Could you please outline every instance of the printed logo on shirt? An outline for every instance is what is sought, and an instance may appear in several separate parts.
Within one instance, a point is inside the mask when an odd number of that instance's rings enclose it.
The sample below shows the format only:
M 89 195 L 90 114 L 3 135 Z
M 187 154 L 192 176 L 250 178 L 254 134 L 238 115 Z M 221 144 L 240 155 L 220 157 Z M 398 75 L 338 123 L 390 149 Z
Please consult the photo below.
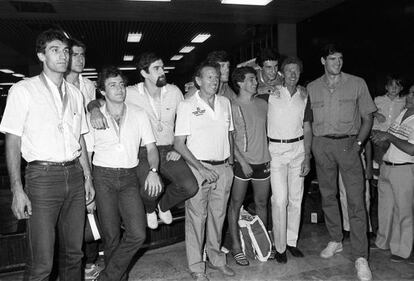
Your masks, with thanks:
M 204 114 L 206 110 L 204 109 L 200 109 L 199 107 L 195 108 L 198 110 L 191 112 L 196 116 L 200 116 Z

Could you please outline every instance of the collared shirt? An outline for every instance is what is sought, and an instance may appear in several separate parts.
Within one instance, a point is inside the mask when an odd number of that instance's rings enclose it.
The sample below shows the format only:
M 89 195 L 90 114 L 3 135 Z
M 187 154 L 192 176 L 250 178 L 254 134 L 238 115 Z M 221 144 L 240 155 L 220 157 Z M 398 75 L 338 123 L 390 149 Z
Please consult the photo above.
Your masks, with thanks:
M 326 81 L 324 75 L 308 84 L 307 88 L 313 113 L 313 121 L 312 128 L 315 136 L 332 135 L 354 135 L 358 134 L 361 124 L 361 117 L 376 111 L 376 107 L 369 93 L 368 87 L 363 79 L 346 73 L 341 73 L 340 81 L 334 88 L 330 89 Z
M 403 110 L 387 131 L 392 134 L 398 138 L 403 140 L 407 140 L 409 143 L 414 144 L 414 115 L 412 115 L 407 118 L 402 122 L 401 121 L 407 109 Z M 389 148 L 385 154 L 382 160 L 397 163 L 404 163 L 408 162 L 410 163 L 414 163 L 414 156 L 410 156 L 410 155 L 404 152 L 391 143 Z
M 281 87 L 278 95 L 270 95 L 268 102 L 268 113 L 267 117 L 268 123 L 268 137 L 275 139 L 291 139 L 299 137 L 303 135 L 303 123 L 310 120 L 305 120 L 305 110 L 307 102 L 307 96 L 303 94 L 297 89 L 294 95 L 292 96 L 286 87 Z
M 84 105 L 86 109 L 87 106 L 91 101 L 96 99 L 96 88 L 94 83 L 90 80 L 87 78 L 81 76 L 83 75 L 79 75 L 79 78 L 80 90 L 83 96 L 84 100 Z
M 199 90 L 194 95 L 180 103 L 177 113 L 175 136 L 187 136 L 187 143 L 188 148 L 198 160 L 210 160 L 219 161 L 227 159 L 230 155 L 229 135 L 229 131 L 233 131 L 233 123 L 230 102 L 227 98 L 216 95 L 214 101 L 214 111 L 199 95 Z
M 392 100 L 386 95 L 382 95 L 384 96 L 379 96 L 374 99 L 374 102 L 378 109 L 378 113 L 384 114 L 386 121 L 382 123 L 378 122 L 377 118 L 374 118 L 373 130 L 387 131 L 396 118 L 401 112 L 404 109 L 406 101 L 405 102 L 405 97 L 396 97 Z
M 279 86 L 283 84 L 283 77 L 278 73 L 275 79 L 270 81 L 265 81 L 264 77 L 263 76 L 263 70 L 261 69 L 260 68 L 257 72 L 258 88 L 265 87 L 272 87 Z
M 59 92 L 58 88 L 46 75 L 42 74 L 48 86 L 45 85 L 40 76 L 37 76 L 18 82 L 10 89 L 4 114 L 0 126 L 0 131 L 16 135 L 21 137 L 21 150 L 23 158 L 28 162 L 36 160 L 57 162 L 70 161 L 78 157 L 82 151 L 79 143 L 80 135 L 89 132 L 86 121 L 82 95 L 76 87 L 63 80 L 61 91 L 63 92 L 63 96 L 67 95 L 67 105 L 62 117 L 63 104 Z
M 169 145 L 173 144 L 174 138 L 174 126 L 178 104 L 183 100 L 182 92 L 174 85 L 168 84 L 161 88 L 161 104 L 159 104 L 150 97 L 148 91 L 145 89 L 143 81 L 142 83 L 127 87 L 127 93 L 125 102 L 131 104 L 141 107 L 145 110 L 149 118 L 156 141 L 156 145 Z
M 228 83 L 224 83 L 219 89 L 217 93 L 217 95 L 226 97 L 227 98 L 231 101 L 237 97 L 237 96 L 233 90 L 231 88 Z M 197 92 L 197 89 L 194 85 L 190 87 L 185 95 L 185 99 L 187 99 L 191 97 Z
M 109 128 L 104 130 L 94 130 L 90 124 L 90 114 L 88 114 L 88 122 L 91 129 L 89 133 L 85 135 L 85 139 L 88 152 L 94 152 L 93 164 L 97 166 L 115 168 L 132 168 L 138 165 L 138 154 L 140 145 L 144 145 L 155 142 L 155 140 L 148 117 L 144 110 L 136 106 L 125 104 L 125 108 L 124 115 L 120 122 L 120 127 L 108 112 L 105 104 L 100 108 L 101 112 L 105 116 L 109 123 Z

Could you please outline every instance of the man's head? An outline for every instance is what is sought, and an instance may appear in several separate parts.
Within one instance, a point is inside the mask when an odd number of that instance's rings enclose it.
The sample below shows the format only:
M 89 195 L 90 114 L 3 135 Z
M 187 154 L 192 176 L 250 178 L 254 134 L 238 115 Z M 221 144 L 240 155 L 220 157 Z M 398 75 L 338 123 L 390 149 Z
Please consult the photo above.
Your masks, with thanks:
M 70 39 L 69 41 L 70 53 L 70 58 L 69 63 L 70 67 L 69 71 L 71 71 L 79 74 L 82 73 L 85 66 L 85 59 L 86 47 L 84 43 L 78 40 L 74 39 Z
M 406 97 L 406 108 L 410 109 L 414 109 L 414 84 L 409 88 L 408 95 Z
M 332 43 L 331 43 L 324 46 L 321 51 L 321 62 L 323 66 L 324 64 L 325 73 L 328 75 L 338 75 L 341 73 L 341 69 L 343 65 L 343 51 L 339 45 L 336 45 Z
M 256 72 L 254 68 L 247 66 L 243 66 L 245 67 L 240 67 L 235 69 L 232 74 L 232 81 L 233 85 L 235 88 L 238 95 L 243 91 L 243 92 L 247 92 L 253 95 L 254 94 L 256 93 L 258 83 L 257 82 L 256 76 Z
M 165 75 L 163 61 L 159 56 L 151 52 L 144 53 L 139 57 L 138 64 L 138 69 L 141 75 L 145 80 L 146 82 L 151 83 L 156 86 L 161 88 L 167 84 L 166 76 Z
M 386 79 L 386 83 L 385 87 L 387 94 L 395 97 L 398 96 L 403 89 L 402 79 L 399 77 L 395 75 L 387 75 Z
M 299 58 L 291 56 L 292 57 L 287 57 L 283 62 L 281 66 L 281 70 L 284 76 L 284 80 L 285 86 L 289 86 L 294 87 L 296 86 L 299 80 L 301 74 L 303 70 L 303 64 L 301 60 Z
M 126 88 L 127 81 L 125 77 L 119 69 L 114 66 L 110 66 L 104 68 L 99 74 L 97 82 L 97 87 L 105 97 L 106 101 L 112 103 L 123 103 L 125 99 L 126 95 Z
M 50 29 L 43 32 L 37 37 L 36 44 L 36 50 L 39 60 L 43 63 L 43 67 L 44 71 L 50 71 L 58 73 L 65 73 L 67 69 L 69 58 L 69 53 L 68 40 L 64 34 L 58 30 Z
M 278 64 L 280 59 L 280 55 L 278 53 L 271 49 L 263 49 L 259 54 L 256 59 L 256 63 L 261 67 L 262 71 L 262 73 L 265 79 L 271 81 L 276 79 L 278 71 Z
M 219 64 L 220 66 L 220 83 L 224 83 L 228 82 L 229 78 L 230 61 L 227 52 L 223 51 L 224 50 L 220 50 L 218 51 L 214 51 L 208 54 L 206 59 L 208 63 L 213 64 Z
M 203 62 L 200 66 L 197 67 L 194 77 L 196 87 L 204 94 L 209 95 L 207 96 L 215 95 L 218 89 L 220 81 L 219 77 L 220 75 L 220 65 L 207 62 Z

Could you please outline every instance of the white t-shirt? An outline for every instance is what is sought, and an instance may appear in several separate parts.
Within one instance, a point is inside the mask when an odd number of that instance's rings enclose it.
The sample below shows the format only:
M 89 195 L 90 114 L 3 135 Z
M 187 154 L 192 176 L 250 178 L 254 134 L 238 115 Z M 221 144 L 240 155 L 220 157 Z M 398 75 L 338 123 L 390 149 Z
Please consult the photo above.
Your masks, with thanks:
M 96 99 L 96 88 L 94 83 L 90 80 L 87 78 L 81 76 L 83 75 L 79 75 L 79 78 L 80 90 L 83 96 L 84 100 L 84 105 L 86 109 L 87 106 L 91 101 Z

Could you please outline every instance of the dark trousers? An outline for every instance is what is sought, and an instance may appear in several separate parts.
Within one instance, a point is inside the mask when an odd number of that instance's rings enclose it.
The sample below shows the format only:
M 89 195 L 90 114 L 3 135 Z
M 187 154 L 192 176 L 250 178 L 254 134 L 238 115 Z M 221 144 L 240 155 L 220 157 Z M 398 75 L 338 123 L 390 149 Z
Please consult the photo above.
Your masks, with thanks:
M 138 182 L 136 172 L 136 168 L 127 169 L 109 168 L 94 166 L 93 172 L 96 195 L 96 204 L 101 226 L 103 232 L 103 236 L 105 259 L 105 269 L 99 276 L 99 280 L 108 280 L 112 281 L 121 280 L 126 280 L 126 271 L 133 257 L 144 242 L 146 221 L 142 202 L 137 188 Z M 125 228 L 121 240 L 121 220 Z
M 59 277 L 61 281 L 72 281 L 81 280 L 82 245 L 84 232 L 85 194 L 82 168 L 78 162 L 73 165 L 64 167 L 35 165 L 28 164 L 25 175 L 26 181 L 26 192 L 32 204 L 32 214 L 27 222 L 27 233 L 28 257 L 24 280 L 48 280 L 52 269 L 56 236 L 59 240 L 58 253 Z
M 192 172 L 182 157 L 176 161 L 167 161 L 166 158 L 167 153 L 173 150 L 172 146 L 157 146 L 160 158 L 160 164 L 159 171 L 162 176 L 171 182 L 167 187 L 164 187 L 164 193 L 161 193 L 157 196 L 150 196 L 145 189 L 145 181 L 149 171 L 149 165 L 147 157 L 147 151 L 145 147 L 141 147 L 139 153 L 138 177 L 139 179 L 141 195 L 147 214 L 156 210 L 158 197 L 162 197 L 159 201 L 160 208 L 164 211 L 169 210 L 176 205 L 195 195 L 198 190 L 198 184 Z
M 312 147 L 316 165 L 316 168 L 322 200 L 322 206 L 325 218 L 325 223 L 332 241 L 340 242 L 343 238 L 341 218 L 340 213 L 337 196 L 338 190 L 338 168 L 343 180 L 346 192 L 348 207 L 348 213 L 350 225 L 350 237 L 352 248 L 352 253 L 355 258 L 361 257 L 368 258 L 367 221 L 367 215 L 364 198 L 365 188 L 363 170 L 358 148 L 355 137 L 340 139 L 332 139 L 321 137 L 314 137 Z

